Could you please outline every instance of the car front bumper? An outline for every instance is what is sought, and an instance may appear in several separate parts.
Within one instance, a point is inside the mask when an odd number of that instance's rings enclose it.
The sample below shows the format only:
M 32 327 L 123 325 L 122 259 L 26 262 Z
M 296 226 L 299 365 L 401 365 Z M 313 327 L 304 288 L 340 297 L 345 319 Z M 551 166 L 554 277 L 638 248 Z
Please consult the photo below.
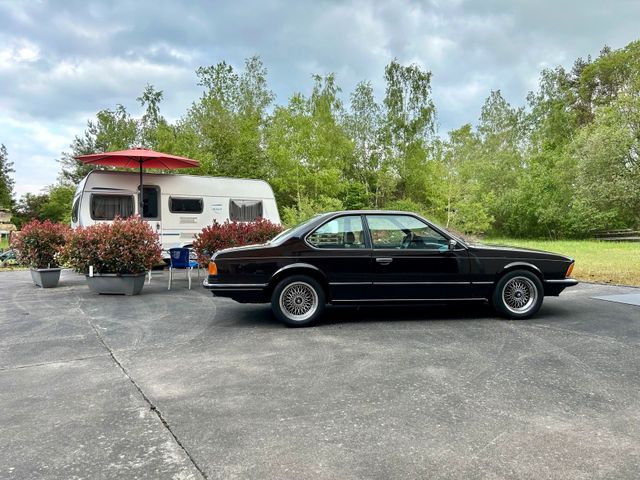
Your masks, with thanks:
M 580 282 L 572 278 L 567 278 L 561 279 L 544 280 L 544 292 L 545 296 L 557 296 L 566 288 L 574 286 Z

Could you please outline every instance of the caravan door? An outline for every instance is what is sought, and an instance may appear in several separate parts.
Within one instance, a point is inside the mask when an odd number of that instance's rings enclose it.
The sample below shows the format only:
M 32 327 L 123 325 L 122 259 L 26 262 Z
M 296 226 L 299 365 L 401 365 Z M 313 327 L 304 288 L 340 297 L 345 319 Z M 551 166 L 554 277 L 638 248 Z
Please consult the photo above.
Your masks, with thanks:
M 161 194 L 160 187 L 156 185 L 144 185 L 143 190 L 143 213 L 142 218 L 148 222 L 156 233 L 162 238 L 161 198 Z

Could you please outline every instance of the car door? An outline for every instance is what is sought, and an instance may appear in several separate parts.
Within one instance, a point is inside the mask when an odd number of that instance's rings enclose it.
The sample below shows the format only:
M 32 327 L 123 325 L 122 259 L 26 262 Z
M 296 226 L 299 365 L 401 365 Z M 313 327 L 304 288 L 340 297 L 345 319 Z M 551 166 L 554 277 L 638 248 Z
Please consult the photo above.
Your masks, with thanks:
M 467 298 L 470 294 L 469 260 L 467 250 L 462 245 L 450 248 L 447 236 L 417 217 L 406 214 L 370 214 L 365 217 L 372 244 L 372 292 L 377 300 L 405 300 Z
M 364 229 L 364 223 L 361 215 L 346 215 L 333 218 L 318 227 L 306 236 L 305 241 L 310 248 L 300 259 L 318 268 L 326 277 L 329 285 L 332 301 L 345 302 L 364 299 L 370 294 L 371 278 L 371 250 Z

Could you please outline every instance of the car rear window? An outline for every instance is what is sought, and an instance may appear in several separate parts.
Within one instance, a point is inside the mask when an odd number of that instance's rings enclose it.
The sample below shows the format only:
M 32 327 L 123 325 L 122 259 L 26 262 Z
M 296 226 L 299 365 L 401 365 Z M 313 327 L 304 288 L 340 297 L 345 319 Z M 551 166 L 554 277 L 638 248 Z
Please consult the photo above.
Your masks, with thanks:
M 361 216 L 356 216 L 347 216 L 335 218 L 321 226 L 307 237 L 307 242 L 311 245 L 317 248 L 329 249 L 356 248 L 366 248 Z

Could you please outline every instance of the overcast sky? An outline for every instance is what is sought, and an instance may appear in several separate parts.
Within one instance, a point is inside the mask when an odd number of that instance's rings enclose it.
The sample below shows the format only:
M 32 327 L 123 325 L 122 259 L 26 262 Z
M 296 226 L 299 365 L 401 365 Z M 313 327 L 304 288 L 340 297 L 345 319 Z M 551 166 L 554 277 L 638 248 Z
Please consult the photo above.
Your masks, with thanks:
M 619 48 L 639 37 L 640 1 L 603 0 L 438 0 L 324 1 L 318 0 L 204 1 L 90 1 L 0 0 L 0 143 L 4 143 L 15 166 L 16 193 L 37 192 L 55 182 L 59 167 L 56 160 L 99 110 L 123 103 L 136 117 L 140 112 L 135 100 L 148 82 L 165 93 L 162 113 L 170 120 L 178 119 L 201 93 L 196 84 L 195 68 L 225 60 L 240 69 L 246 56 L 260 55 L 269 72 L 269 83 L 281 104 L 295 91 L 310 92 L 312 74 L 334 72 L 346 98 L 359 80 L 370 79 L 380 99 L 384 93 L 383 68 L 394 57 L 403 63 L 415 63 L 433 72 L 432 84 L 441 135 L 467 122 L 476 123 L 482 103 L 492 89 L 500 89 L 511 104 L 522 105 L 527 92 L 536 88 L 540 70 L 548 66 L 571 65 L 578 56 L 597 55 L 603 45 Z

